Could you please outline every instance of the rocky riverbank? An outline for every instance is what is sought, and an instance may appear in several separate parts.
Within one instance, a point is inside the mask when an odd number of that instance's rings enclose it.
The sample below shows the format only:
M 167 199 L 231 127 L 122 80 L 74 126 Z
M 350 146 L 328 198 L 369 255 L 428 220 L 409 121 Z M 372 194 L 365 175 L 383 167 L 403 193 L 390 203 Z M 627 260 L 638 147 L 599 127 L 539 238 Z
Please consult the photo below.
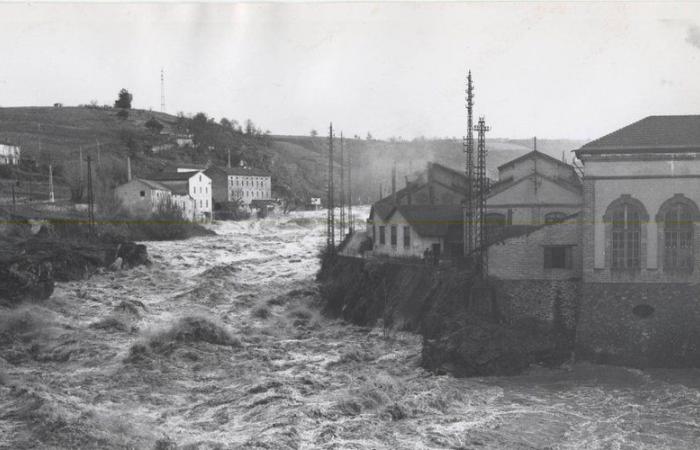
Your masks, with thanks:
M 90 237 L 81 232 L 71 236 L 57 234 L 47 227 L 43 227 L 38 233 L 32 234 L 29 225 L 18 224 L 0 239 L 0 301 L 12 304 L 27 300 L 44 300 L 53 293 L 55 281 L 70 281 L 84 279 L 102 268 L 115 270 L 149 264 L 147 249 L 145 245 L 127 241 L 122 238 L 108 235 Z
M 382 326 L 387 334 L 396 329 L 419 333 L 423 337 L 422 366 L 437 373 L 450 373 L 456 376 L 511 375 L 519 373 L 533 364 L 558 365 L 570 358 L 573 345 L 572 334 L 557 323 L 552 323 L 531 317 L 505 318 L 493 298 L 495 290 L 487 285 L 479 287 L 471 275 L 464 269 L 402 264 L 385 261 L 373 261 L 343 257 L 324 257 L 318 276 L 327 314 L 339 317 L 359 325 Z

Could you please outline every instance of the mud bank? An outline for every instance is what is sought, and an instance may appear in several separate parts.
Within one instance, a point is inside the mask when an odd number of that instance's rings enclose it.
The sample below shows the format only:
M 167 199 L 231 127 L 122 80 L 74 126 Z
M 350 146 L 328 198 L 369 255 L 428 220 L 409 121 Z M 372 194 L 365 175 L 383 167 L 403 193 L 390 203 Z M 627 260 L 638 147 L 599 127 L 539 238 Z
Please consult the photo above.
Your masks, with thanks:
M 325 258 L 318 275 L 325 313 L 359 325 L 380 326 L 387 330 L 397 329 L 418 333 L 423 337 L 421 366 L 437 373 L 450 373 L 456 376 L 511 375 L 520 373 L 533 364 L 558 365 L 570 358 L 573 348 L 573 328 L 556 311 L 548 317 L 539 317 L 535 314 L 518 314 L 511 302 L 497 301 L 498 296 L 505 298 L 503 286 L 480 285 L 463 269 L 401 264 L 343 257 Z

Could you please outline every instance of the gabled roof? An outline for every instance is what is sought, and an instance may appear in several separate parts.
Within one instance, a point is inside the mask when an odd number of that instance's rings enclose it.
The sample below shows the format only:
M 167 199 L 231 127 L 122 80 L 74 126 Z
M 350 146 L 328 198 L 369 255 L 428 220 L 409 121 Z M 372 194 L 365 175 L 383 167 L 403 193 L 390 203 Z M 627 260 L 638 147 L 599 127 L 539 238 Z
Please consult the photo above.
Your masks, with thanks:
M 501 165 L 497 168 L 500 172 L 504 168 L 508 166 L 515 165 L 518 163 L 527 159 L 531 159 L 536 157 L 558 165 L 563 166 L 573 171 L 574 167 L 569 164 L 559 160 L 551 156 L 546 154 L 539 151 L 534 150 L 530 152 L 516 158 L 505 163 Z
M 540 229 L 551 226 L 569 222 L 578 217 L 580 213 L 576 212 L 565 217 L 560 221 L 552 223 L 533 225 L 507 225 L 499 229 L 491 236 L 487 237 L 488 245 L 491 245 L 505 241 L 509 239 L 528 235 Z
M 700 151 L 700 115 L 672 115 L 670 116 L 650 116 L 626 126 L 611 133 L 586 144 L 576 151 L 577 156 L 584 154 L 645 153 L 662 153 L 695 152 Z
M 133 181 L 141 182 L 143 184 L 147 186 L 152 189 L 159 190 L 170 191 L 170 189 L 166 186 L 156 181 L 151 180 L 142 178 L 134 178 Z
M 253 176 L 270 177 L 271 174 L 261 169 L 254 168 L 232 167 L 231 168 L 225 167 L 210 167 L 204 172 L 217 171 L 228 175 L 247 176 Z
M 515 180 L 511 178 L 495 184 L 491 188 L 487 194 L 487 198 L 492 197 L 509 189 L 525 181 L 530 180 L 534 177 L 540 177 L 574 193 L 581 194 L 583 188 L 581 184 L 577 184 L 563 178 L 551 177 L 538 172 Z
M 159 182 L 165 186 L 175 195 L 189 195 L 188 184 L 187 180 L 163 180 Z
M 445 237 L 448 233 L 449 225 L 463 225 L 463 210 L 461 206 L 457 205 L 397 205 L 388 217 L 389 219 L 397 210 L 401 215 L 419 235 L 426 237 Z
M 199 173 L 199 171 L 191 172 L 162 172 L 154 174 L 149 176 L 148 179 L 152 180 L 161 181 L 187 181 L 194 176 Z

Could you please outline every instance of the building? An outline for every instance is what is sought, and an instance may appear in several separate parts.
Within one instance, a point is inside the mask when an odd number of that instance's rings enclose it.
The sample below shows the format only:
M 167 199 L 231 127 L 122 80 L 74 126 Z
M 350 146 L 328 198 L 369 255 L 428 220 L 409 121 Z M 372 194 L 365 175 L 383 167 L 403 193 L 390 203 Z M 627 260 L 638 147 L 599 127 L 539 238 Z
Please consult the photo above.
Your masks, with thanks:
M 171 192 L 169 188 L 155 181 L 138 178 L 135 178 L 130 181 L 115 188 L 115 195 L 121 202 L 123 207 L 131 214 L 137 216 L 148 217 L 157 211 L 159 207 L 170 200 L 171 196 Z
M 201 171 L 192 171 L 190 172 L 166 172 L 153 175 L 148 178 L 170 189 L 174 202 L 186 202 L 188 196 L 193 199 L 192 220 L 210 220 L 212 216 L 212 180 L 206 174 Z
M 465 195 L 467 182 L 467 178 L 465 174 L 437 163 L 429 162 L 425 170 L 412 180 L 405 179 L 405 187 L 381 199 L 376 203 L 406 205 L 460 205 Z
M 203 172 L 212 179 L 213 201 L 216 203 L 237 201 L 246 206 L 250 207 L 253 200 L 263 200 L 267 201 L 272 200 L 271 183 L 271 174 L 263 170 L 243 166 L 230 168 L 212 167 Z
M 21 154 L 21 150 L 20 146 L 7 143 L 0 143 L 0 165 L 19 165 L 20 161 Z
M 645 366 L 656 365 L 700 364 L 700 235 L 700 209 L 700 115 L 682 116 L 650 116 L 580 147 L 575 153 L 584 165 L 583 256 L 583 279 L 577 340 L 580 352 L 598 360 Z
M 462 255 L 462 241 L 463 211 L 461 206 L 453 205 L 398 205 L 387 207 L 375 204 L 370 212 L 368 235 L 372 238 L 373 246 L 372 255 L 381 256 L 422 258 L 426 250 L 439 257 L 448 257 Z
M 490 187 L 487 199 L 487 220 L 494 225 L 538 225 L 555 222 L 581 210 L 583 205 L 582 185 L 574 167 L 538 151 L 533 151 L 499 166 L 498 168 L 499 180 Z

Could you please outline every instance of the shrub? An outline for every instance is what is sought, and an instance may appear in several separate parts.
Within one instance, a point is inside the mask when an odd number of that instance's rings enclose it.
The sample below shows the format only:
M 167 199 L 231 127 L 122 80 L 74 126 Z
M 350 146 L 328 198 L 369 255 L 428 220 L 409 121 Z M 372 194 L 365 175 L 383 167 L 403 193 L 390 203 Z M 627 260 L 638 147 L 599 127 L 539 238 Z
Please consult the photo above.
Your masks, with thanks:
M 129 111 L 126 109 L 121 109 L 117 112 L 116 116 L 122 119 L 127 119 L 129 116 Z
M 156 117 L 151 117 L 145 124 L 146 128 L 147 128 L 152 132 L 157 134 L 158 133 L 163 130 L 164 126 L 159 121 L 154 118 Z

